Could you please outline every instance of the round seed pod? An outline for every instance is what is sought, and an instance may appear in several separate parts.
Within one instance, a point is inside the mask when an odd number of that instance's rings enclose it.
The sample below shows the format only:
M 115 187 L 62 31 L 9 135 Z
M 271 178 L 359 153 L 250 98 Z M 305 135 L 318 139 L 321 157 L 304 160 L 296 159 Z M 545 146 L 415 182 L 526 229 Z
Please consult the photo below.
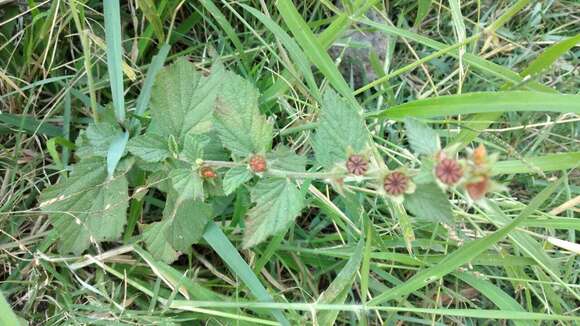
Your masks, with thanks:
M 249 162 L 250 169 L 254 172 L 259 173 L 263 172 L 267 170 L 267 163 L 265 157 L 257 154 L 250 157 Z

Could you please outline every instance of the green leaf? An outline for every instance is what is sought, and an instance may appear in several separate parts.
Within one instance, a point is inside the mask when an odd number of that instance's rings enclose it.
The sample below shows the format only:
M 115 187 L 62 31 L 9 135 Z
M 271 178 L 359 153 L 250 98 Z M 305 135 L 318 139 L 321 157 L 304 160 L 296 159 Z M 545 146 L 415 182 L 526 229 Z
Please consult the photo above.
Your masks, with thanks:
M 169 225 L 165 230 L 165 237 L 174 249 L 183 252 L 190 252 L 192 244 L 197 243 L 201 238 L 206 225 L 210 220 L 212 216 L 212 206 L 199 201 L 189 200 L 185 200 L 179 204 L 168 200 L 164 212 L 164 219 L 170 220 Z
M 266 121 L 266 118 L 260 114 L 258 106 L 258 91 L 251 83 L 232 73 L 226 73 L 226 77 L 223 83 L 217 102 L 215 111 L 216 129 L 223 145 L 236 155 L 246 156 L 252 153 L 264 153 L 271 149 L 272 133 L 272 125 Z
M 127 146 L 130 153 L 142 159 L 143 161 L 153 163 L 162 161 L 171 155 L 168 146 L 168 140 L 159 135 L 150 133 L 145 134 L 136 136 L 130 140 Z
M 449 224 L 453 223 L 453 212 L 447 196 L 435 183 L 429 183 L 425 184 L 416 184 L 417 187 L 414 193 L 407 195 L 404 202 L 404 206 L 417 218 L 426 219 L 435 222 L 445 223 Z
M 288 147 L 283 145 L 279 145 L 271 152 L 266 155 L 270 168 L 283 170 L 288 171 L 304 172 L 306 163 L 306 157 L 298 155 Z
M 550 66 L 563 54 L 580 43 L 580 34 L 571 37 L 563 40 L 554 44 L 547 48 L 531 62 L 528 65 L 520 74 L 523 77 L 531 75 L 537 75 Z
M 467 272 L 456 272 L 454 275 L 476 289 L 485 296 L 499 308 L 502 310 L 525 312 L 521 305 L 511 296 L 506 293 L 500 288 L 496 286 L 492 283 L 482 278 L 478 278 Z M 517 326 L 534 325 L 534 322 L 518 321 L 512 322 Z
M 569 95 L 523 91 L 507 91 L 505 92 L 481 92 L 467 93 L 460 95 L 442 96 L 418 100 L 392 107 L 386 110 L 371 114 L 371 117 L 375 117 L 381 119 L 392 119 L 399 120 L 409 116 L 427 118 L 452 115 L 489 112 L 515 112 L 519 111 L 526 112 L 537 111 L 544 112 L 580 113 L 580 95 Z
M 253 173 L 249 170 L 247 166 L 240 166 L 229 169 L 225 174 L 223 181 L 223 189 L 226 196 L 232 193 L 241 185 L 248 181 L 253 177 Z
M 151 110 L 152 122 L 148 131 L 165 137 L 171 135 L 179 139 L 190 133 L 205 133 L 211 128 L 211 118 L 215 103 L 215 94 L 221 79 L 221 68 L 216 67 L 210 77 L 202 77 L 193 64 L 183 58 L 173 64 L 162 69 L 158 74 L 153 88 L 151 100 Z
M 281 27 L 269 17 L 265 15 L 258 10 L 244 4 L 240 4 L 244 9 L 248 11 L 264 24 L 264 25 L 287 50 L 293 64 L 295 64 L 303 76 L 312 94 L 316 99 L 320 99 L 320 92 L 316 83 L 316 81 L 311 70 L 311 65 L 303 52 L 293 38 Z
M 322 304 L 343 304 L 345 301 L 348 294 L 351 289 L 361 262 L 363 255 L 364 241 L 360 240 L 346 264 L 329 286 L 320 296 L 317 303 Z M 323 311 L 318 314 L 317 319 L 319 325 L 334 325 L 334 324 L 339 312 L 337 309 L 333 311 Z
M 106 157 L 110 146 L 118 139 L 123 136 L 123 131 L 115 124 L 107 122 L 90 123 L 85 132 L 79 135 L 77 139 L 77 149 L 76 153 L 79 157 L 84 158 L 95 156 Z
M 407 134 L 408 139 L 412 149 L 418 154 L 427 155 L 432 155 L 441 148 L 440 141 L 438 134 L 431 128 L 424 123 L 412 118 L 405 118 L 405 126 Z
M 287 228 L 300 213 L 304 205 L 303 196 L 294 183 L 287 179 L 276 178 L 260 180 L 251 191 L 251 197 L 256 206 L 252 208 L 249 212 L 243 239 L 243 244 L 244 248 L 249 248 L 265 240 L 270 236 Z
M 45 189 L 41 195 L 41 209 L 47 213 L 54 227 L 60 236 L 59 250 L 64 253 L 72 253 L 79 255 L 90 246 L 91 242 L 111 241 L 119 238 L 126 222 L 126 212 L 128 205 L 128 184 L 124 175 L 118 175 L 108 179 L 105 160 L 100 158 L 94 158 L 81 161 L 75 165 L 70 176 Z
M 335 163 L 346 160 L 349 149 L 356 153 L 360 153 L 367 148 L 368 134 L 361 113 L 342 99 L 333 90 L 328 90 L 323 97 L 322 108 L 318 126 L 316 130 L 316 134 L 313 140 L 313 146 L 317 161 L 323 166 L 327 168 L 332 168 Z
M 183 149 L 180 154 L 180 159 L 184 160 L 192 164 L 196 164 L 197 159 L 203 159 L 205 147 L 210 143 L 210 138 L 206 135 L 186 135 L 184 142 Z
M 18 130 L 24 132 L 31 134 L 35 134 L 37 133 L 46 135 L 50 137 L 57 137 L 63 135 L 62 129 L 46 121 L 39 120 L 32 116 L 12 114 L 2 111 L 2 114 L 0 114 L 0 122 Z M 24 87 L 20 89 L 24 90 Z M 3 98 L 0 96 L 0 100 Z M 3 127 L 2 123 L 0 127 Z
M 164 221 L 157 222 L 144 226 L 143 235 L 143 240 L 145 243 L 149 252 L 157 259 L 161 260 L 167 263 L 171 263 L 177 259 L 179 255 L 167 240 L 166 235 L 168 229 L 169 229 L 171 222 L 170 220 L 162 220 Z
M 178 168 L 173 170 L 168 174 L 171 181 L 173 189 L 177 192 L 178 196 L 177 202 L 190 199 L 203 200 L 204 196 L 203 187 L 203 182 L 197 171 L 192 169 L 184 168 Z

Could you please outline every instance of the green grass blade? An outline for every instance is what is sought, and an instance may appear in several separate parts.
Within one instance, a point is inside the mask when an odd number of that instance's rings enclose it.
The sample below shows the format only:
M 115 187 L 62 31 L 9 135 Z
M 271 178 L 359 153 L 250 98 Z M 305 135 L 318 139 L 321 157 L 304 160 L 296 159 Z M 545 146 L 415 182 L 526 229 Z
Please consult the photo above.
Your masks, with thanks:
M 525 161 L 519 160 L 510 160 L 500 161 L 495 164 L 493 168 L 494 173 L 501 174 L 535 173 L 538 170 L 545 172 L 572 169 L 580 166 L 580 152 L 570 152 L 568 153 L 559 153 L 536 157 L 525 158 Z
M 171 46 L 165 43 L 159 50 L 152 60 L 151 64 L 148 69 L 147 74 L 140 93 L 137 99 L 135 111 L 135 115 L 142 116 L 147 108 L 148 107 L 152 89 L 156 77 L 158 72 L 160 71 L 164 64 L 168 54 Z
M 563 40 L 550 46 L 528 65 L 520 74 L 522 77 L 536 75 L 540 73 L 544 70 L 549 67 L 561 56 L 580 43 L 580 33 L 574 36 Z
M 418 5 L 417 12 L 414 24 L 414 27 L 417 28 L 421 23 L 428 13 L 430 11 L 432 3 L 432 0 L 419 0 L 417 1 Z
M 69 75 L 65 76 L 51 77 L 38 81 L 34 82 L 22 87 L 19 87 L 19 89 L 15 91 L 8 92 L 0 95 L 0 101 L 1 101 L 13 95 L 17 94 L 21 94 L 21 92 L 43 86 L 52 83 L 58 82 L 69 79 L 73 78 L 75 76 Z
M 245 48 L 242 43 L 234 29 L 227 19 L 219 9 L 212 1 L 208 0 L 201 0 L 200 2 L 204 7 L 214 18 L 226 34 L 238 52 L 243 65 L 244 69 L 248 70 L 249 65 L 249 61 L 245 53 Z
M 580 34 L 561 41 L 550 46 L 528 65 L 520 74 L 521 77 L 524 77 L 538 74 L 549 67 L 561 56 L 573 47 L 580 42 Z M 481 131 L 489 127 L 492 123 L 501 117 L 501 113 L 493 112 L 495 113 L 481 113 L 474 116 L 465 121 L 467 128 L 463 129 L 449 144 L 454 144 L 459 143 L 465 146 L 477 137 Z M 516 84 L 508 82 L 501 87 L 503 91 Z
M 507 236 L 511 232 L 533 212 L 540 207 L 561 184 L 562 178 L 549 186 L 532 199 L 528 206 L 513 220 L 508 224 L 495 232 L 483 238 L 469 242 L 450 254 L 438 264 L 434 266 L 419 272 L 409 280 L 376 297 L 368 303 L 370 305 L 378 305 L 390 300 L 406 296 L 452 272 L 464 264 L 467 263 L 478 256 L 490 247 Z
M 165 39 L 165 35 L 162 22 L 158 12 L 156 10 L 155 5 L 152 0 L 139 0 L 138 3 L 142 11 L 146 18 L 150 23 L 157 38 L 159 43 L 163 43 Z
M 336 304 L 343 304 L 351 288 L 363 257 L 364 241 L 361 239 L 355 248 L 346 264 L 327 288 L 320 296 L 317 303 Z M 320 325 L 334 325 L 339 311 L 326 311 L 318 314 L 317 318 Z
M 110 145 L 107 152 L 107 171 L 110 179 L 113 175 L 115 170 L 119 162 L 124 155 L 126 146 L 129 138 L 129 134 L 126 130 L 124 133 L 119 135 Z
M 0 324 L 3 325 L 20 325 L 20 322 L 18 318 L 14 313 L 8 302 L 5 299 L 2 293 L 0 291 Z
M 277 24 L 270 18 L 255 9 L 245 5 L 241 4 L 242 7 L 253 15 L 270 30 L 286 49 L 291 57 L 304 77 L 311 91 L 316 98 L 320 99 L 320 93 L 310 67 L 310 63 L 306 60 L 305 55 L 296 42 Z
M 116 118 L 119 123 L 123 123 L 125 119 L 124 86 L 123 85 L 122 56 L 123 51 L 121 41 L 120 5 L 118 0 L 104 0 L 105 31 L 107 47 L 107 62 L 114 109 Z
M 283 19 L 310 60 L 324 75 L 340 94 L 346 98 L 354 105 L 358 105 L 353 95 L 351 90 L 325 49 L 316 38 L 314 34 L 310 29 L 294 5 L 291 0 L 279 0 L 276 5 Z
M 18 129 L 22 132 L 26 132 L 30 134 L 40 133 L 50 137 L 62 136 L 62 130 L 58 127 L 47 122 L 38 120 L 32 116 L 26 115 L 21 115 L 6 113 L 0 113 L 0 122 L 7 125 L 12 128 Z
M 566 95 L 525 91 L 513 91 L 511 92 L 480 92 L 468 93 L 460 95 L 444 96 L 413 101 L 371 114 L 370 117 L 399 120 L 408 117 L 417 117 L 424 118 L 453 115 L 473 113 L 492 112 L 529 112 L 533 111 L 548 112 L 575 113 L 580 113 L 580 95 Z
M 347 13 L 342 13 L 332 18 L 329 26 L 322 32 L 318 35 L 317 40 L 320 45 L 323 49 L 329 48 L 345 29 L 347 29 L 351 22 Z M 288 70 L 284 70 L 281 74 L 284 78 L 278 78 L 274 84 L 264 91 L 260 99 L 260 104 L 268 103 L 277 98 L 277 96 L 287 91 L 289 88 L 287 81 L 290 75 Z M 355 16 L 355 17 L 366 12 L 370 8 L 380 1 L 376 0 L 369 0 L 363 5 Z
M 266 302 L 272 302 L 273 299 L 263 286 L 258 278 L 226 236 L 218 226 L 211 221 L 206 228 L 203 237 L 222 259 L 232 270 L 246 285 L 258 300 Z M 282 325 L 291 325 L 280 311 L 273 310 L 271 313 Z
M 469 53 L 466 53 L 463 60 L 471 66 L 489 75 L 517 84 L 522 83 L 523 79 L 520 75 L 507 68 L 491 62 Z M 384 24 L 377 23 L 368 19 L 355 20 L 356 21 L 375 28 L 390 35 L 393 35 L 405 38 L 419 43 L 437 50 L 442 50 L 450 46 L 413 32 Z M 525 84 L 526 87 L 532 90 L 544 92 L 554 92 L 553 89 L 533 81 Z M 456 58 L 459 56 L 459 49 L 453 49 L 447 53 Z
M 580 317 L 567 315 L 555 314 L 550 314 L 522 311 L 511 311 L 484 309 L 460 309 L 438 308 L 423 308 L 396 306 L 380 306 L 353 304 L 324 304 L 304 302 L 296 303 L 271 303 L 249 302 L 206 301 L 193 301 L 177 300 L 172 303 L 171 307 L 175 309 L 187 310 L 193 308 L 201 307 L 244 308 L 276 309 L 280 310 L 285 309 L 311 312 L 332 310 L 336 311 L 369 312 L 375 311 L 396 312 L 408 312 L 416 314 L 451 316 L 492 320 L 504 319 L 511 320 L 529 320 L 580 321 Z

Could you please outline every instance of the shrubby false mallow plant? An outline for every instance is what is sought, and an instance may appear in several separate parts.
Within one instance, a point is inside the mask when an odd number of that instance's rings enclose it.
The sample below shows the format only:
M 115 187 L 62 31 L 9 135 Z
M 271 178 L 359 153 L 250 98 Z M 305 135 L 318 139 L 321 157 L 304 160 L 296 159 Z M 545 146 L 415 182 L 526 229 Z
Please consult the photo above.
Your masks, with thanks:
M 188 61 L 181 59 L 161 71 L 154 85 L 150 107 L 150 121 L 142 134 L 138 122 L 115 171 L 109 171 L 107 153 L 113 141 L 125 132 L 112 117 L 104 113 L 99 121 L 91 124 L 77 139 L 77 161 L 68 177 L 44 190 L 40 206 L 49 216 L 60 236 L 59 247 L 62 252 L 80 254 L 92 244 L 119 239 L 125 229 L 127 208 L 130 199 L 141 200 L 149 189 L 156 189 L 165 195 L 165 204 L 161 219 L 141 225 L 141 237 L 148 249 L 156 258 L 171 262 L 181 253 L 191 252 L 191 245 L 200 240 L 206 224 L 231 204 L 232 196 L 241 187 L 248 188 L 253 206 L 247 214 L 242 245 L 245 249 L 259 244 L 272 235 L 286 230 L 305 207 L 306 185 L 313 181 L 331 184 L 339 194 L 363 190 L 365 194 L 375 194 L 396 205 L 402 205 L 415 216 L 449 224 L 453 223 L 451 207 L 445 191 L 462 188 L 472 200 L 478 200 L 499 187 L 491 180 L 491 167 L 495 159 L 480 146 L 461 159 L 453 146 L 443 150 L 436 132 L 417 120 L 409 119 L 405 121 L 407 136 L 412 149 L 423 161 L 419 170 L 406 167 L 389 168 L 374 144 L 361 112 L 331 90 L 327 90 L 323 96 L 318 124 L 309 145 L 301 150 L 307 155 L 299 155 L 281 142 L 275 148 L 272 143 L 274 135 L 273 126 L 258 109 L 258 90 L 249 82 L 216 64 L 209 76 L 203 77 Z

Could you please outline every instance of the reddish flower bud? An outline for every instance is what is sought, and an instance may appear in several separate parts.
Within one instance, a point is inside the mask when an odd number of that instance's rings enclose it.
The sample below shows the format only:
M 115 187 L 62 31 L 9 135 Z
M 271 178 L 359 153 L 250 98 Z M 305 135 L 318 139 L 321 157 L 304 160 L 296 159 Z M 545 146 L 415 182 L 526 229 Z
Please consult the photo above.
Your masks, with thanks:
M 476 166 L 481 166 L 485 164 L 487 160 L 487 153 L 485 148 L 481 143 L 473 152 L 472 158 L 473 162 Z
M 200 173 L 202 177 L 208 179 L 212 179 L 216 177 L 217 175 L 217 174 L 211 167 L 205 166 L 200 169 Z
M 348 172 L 352 174 L 360 176 L 365 174 L 367 172 L 368 168 L 368 160 L 364 157 L 360 155 L 352 154 L 348 159 L 346 163 L 346 167 Z
M 437 178 L 443 183 L 447 185 L 452 185 L 456 183 L 460 180 L 463 175 L 463 169 L 457 160 L 444 158 L 440 160 L 436 166 L 435 171 Z
M 398 196 L 404 194 L 407 190 L 409 186 L 410 182 L 409 177 L 402 172 L 398 171 L 394 171 L 386 176 L 384 179 L 383 184 L 384 189 L 388 195 L 394 196 Z
M 488 178 L 484 177 L 481 181 L 469 183 L 465 185 L 465 187 L 471 199 L 476 200 L 482 199 L 485 196 L 489 189 L 491 184 Z
M 267 167 L 267 163 L 264 157 L 260 155 L 254 155 L 250 158 L 249 162 L 249 165 L 252 171 L 259 173 L 266 171 Z

